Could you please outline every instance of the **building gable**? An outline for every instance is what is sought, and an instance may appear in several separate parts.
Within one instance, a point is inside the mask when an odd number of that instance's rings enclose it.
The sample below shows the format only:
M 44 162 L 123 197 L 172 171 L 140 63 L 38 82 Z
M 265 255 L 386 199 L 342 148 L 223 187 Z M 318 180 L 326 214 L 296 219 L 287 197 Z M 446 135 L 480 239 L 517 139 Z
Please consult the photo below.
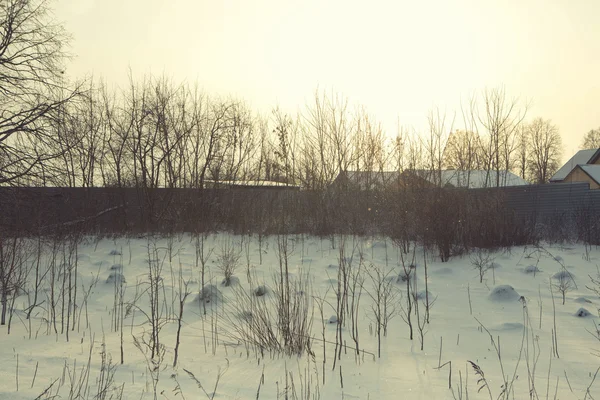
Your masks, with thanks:
M 580 150 L 567 161 L 550 179 L 550 182 L 557 182 L 564 181 L 569 174 L 577 165 L 594 164 L 600 164 L 600 149 L 588 149 L 584 150 Z

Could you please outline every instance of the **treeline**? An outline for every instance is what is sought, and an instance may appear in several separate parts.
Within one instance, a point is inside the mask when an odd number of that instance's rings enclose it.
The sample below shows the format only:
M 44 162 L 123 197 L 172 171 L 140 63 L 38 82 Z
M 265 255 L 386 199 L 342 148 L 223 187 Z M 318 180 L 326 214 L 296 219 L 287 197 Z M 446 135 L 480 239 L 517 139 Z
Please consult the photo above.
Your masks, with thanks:
M 317 91 L 312 102 L 292 116 L 276 106 L 268 116 L 254 111 L 242 100 L 206 94 L 196 86 L 188 83 L 176 83 L 165 77 L 148 77 L 138 81 L 131 77 L 126 88 L 110 89 L 106 83 L 90 81 L 66 98 L 57 98 L 57 105 L 32 123 L 36 129 L 17 130 L 2 143 L 5 153 L 0 166 L 5 183 L 22 186 L 203 188 L 206 181 L 267 180 L 299 185 L 306 189 L 325 189 L 341 171 L 400 171 L 404 169 L 513 171 L 525 179 L 538 183 L 546 182 L 560 164 L 560 134 L 550 122 L 542 119 L 525 122 L 526 109 L 515 99 L 509 99 L 503 89 L 486 90 L 472 100 L 460 123 L 456 117 L 433 110 L 428 117 L 428 132 L 416 132 L 401 128 L 391 136 L 364 108 L 353 108 L 343 96 Z M 501 186 L 499 173 L 489 186 Z M 12 153 L 18 153 L 22 160 L 11 159 Z

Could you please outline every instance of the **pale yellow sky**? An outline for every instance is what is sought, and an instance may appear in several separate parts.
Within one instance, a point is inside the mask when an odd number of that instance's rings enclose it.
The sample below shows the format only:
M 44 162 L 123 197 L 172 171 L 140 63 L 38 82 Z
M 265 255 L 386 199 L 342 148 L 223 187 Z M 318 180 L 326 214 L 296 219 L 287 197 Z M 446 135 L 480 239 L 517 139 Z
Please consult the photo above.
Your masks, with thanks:
M 267 111 L 277 104 L 293 112 L 310 101 L 317 87 L 335 91 L 362 105 L 381 122 L 388 133 L 395 133 L 397 119 L 403 125 L 421 129 L 425 126 L 427 113 L 434 106 L 459 113 L 460 98 L 487 87 L 504 85 L 508 94 L 532 101 L 529 117 L 546 117 L 559 126 L 565 146 L 563 158 L 568 158 L 578 147 L 585 132 L 600 125 L 600 0 L 399 0 L 395 1 L 307 0 L 300 1 L 274 0 L 56 0 L 56 18 L 64 23 L 74 38 L 71 51 L 76 55 L 68 70 L 73 77 L 91 74 L 120 85 L 126 82 L 129 65 L 138 74 L 166 74 L 176 80 L 196 81 L 209 93 L 230 94 L 243 98 L 258 110 Z

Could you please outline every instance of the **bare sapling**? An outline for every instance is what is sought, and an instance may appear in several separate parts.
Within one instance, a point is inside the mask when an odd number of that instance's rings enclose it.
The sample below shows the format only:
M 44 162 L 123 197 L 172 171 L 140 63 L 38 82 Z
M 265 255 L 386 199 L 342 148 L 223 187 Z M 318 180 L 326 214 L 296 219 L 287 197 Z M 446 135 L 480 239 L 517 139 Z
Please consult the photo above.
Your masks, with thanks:
M 230 286 L 232 282 L 232 278 L 235 272 L 239 265 L 239 261 L 241 256 L 239 251 L 234 244 L 232 240 L 227 239 L 222 243 L 216 258 L 217 267 L 222 271 L 224 278 L 222 282 L 223 286 Z
M 58 298 L 59 294 L 56 293 L 56 289 L 58 280 L 58 263 L 59 243 L 60 239 L 57 237 L 53 237 L 51 241 L 47 262 L 48 279 L 47 284 L 49 289 L 46 293 L 47 297 L 46 302 L 48 304 L 47 311 L 47 315 L 45 319 L 47 322 L 47 330 L 46 334 L 50 334 L 52 329 L 55 335 L 58 335 L 57 323 L 56 325 L 57 313 L 56 309 L 58 302 Z
M 77 310 L 78 281 L 79 257 L 78 249 L 82 238 L 81 232 L 76 231 L 70 236 L 69 245 L 69 251 L 73 273 L 70 277 L 72 280 L 70 284 L 69 292 L 72 293 L 72 299 L 70 293 L 70 303 L 72 308 L 71 331 L 75 330 Z
M 349 277 L 352 266 L 352 256 L 346 256 L 346 242 L 345 237 L 340 236 L 339 240 L 338 253 L 337 284 L 334 290 L 336 297 L 336 344 L 333 361 L 333 369 L 335 369 L 336 361 L 341 358 L 342 351 L 344 342 L 343 337 L 343 327 L 345 326 L 346 314 L 348 314 L 348 301 Z M 334 247 L 336 237 L 332 236 L 332 247 Z
M 562 305 L 565 305 L 566 298 L 566 294 L 572 290 L 575 285 L 573 277 L 571 273 L 565 273 L 565 271 L 561 271 L 553 277 L 557 280 L 553 284 L 554 288 L 561 294 L 562 300 Z
M 535 332 L 531 320 L 526 299 L 522 297 L 521 301 L 523 306 L 523 319 L 525 342 L 524 354 L 526 363 L 528 380 L 529 391 L 531 400 L 538 398 L 535 382 L 537 366 L 541 353 L 539 343 L 539 337 Z
M 553 288 L 552 278 L 548 278 L 550 279 L 550 292 L 552 301 L 553 313 L 553 319 L 552 342 L 552 351 L 553 355 L 559 358 L 557 334 L 556 315 L 556 311 L 554 295 L 552 288 Z
M 161 341 L 160 333 L 162 329 L 169 320 L 165 315 L 164 283 L 162 276 L 163 267 L 167 254 L 162 254 L 159 248 L 148 240 L 147 247 L 147 252 L 148 272 L 146 280 L 136 285 L 136 293 L 132 301 L 128 303 L 126 315 L 128 315 L 134 310 L 139 311 L 145 318 L 150 330 L 149 332 L 144 331 L 139 339 L 134 335 L 135 346 L 143 352 L 147 359 L 153 366 L 162 363 L 164 352 L 164 346 Z M 149 309 L 147 310 L 138 305 L 139 300 L 143 295 L 147 296 L 149 304 Z M 147 365 L 152 374 L 152 369 L 150 364 Z
M 251 283 L 251 245 L 252 237 L 250 233 L 247 235 L 242 235 L 242 245 L 241 245 L 243 249 L 246 266 L 246 271 L 247 279 L 248 283 Z
M 287 347 L 292 340 L 291 333 L 289 330 L 290 325 L 291 311 L 290 302 L 291 298 L 291 294 L 289 276 L 289 258 L 293 252 L 293 248 L 289 242 L 289 237 L 286 235 L 277 235 L 277 253 L 279 264 L 279 275 L 276 281 L 277 287 L 277 293 L 279 325 L 283 328 L 284 347 Z
M 426 310 L 428 310 L 432 307 L 435 300 L 431 303 L 429 303 L 429 298 L 426 294 L 424 299 L 421 298 L 424 297 L 420 295 L 418 289 L 418 282 L 416 273 L 416 269 L 413 277 L 412 282 L 413 283 L 412 292 L 415 314 L 417 325 L 417 330 L 419 334 L 419 338 L 420 348 L 422 352 L 424 349 L 424 340 L 426 332 L 425 328 L 427 323 L 426 313 L 425 315 L 421 315 L 420 299 L 422 303 Z
M 425 318 L 421 316 L 420 307 L 418 299 L 416 300 L 415 301 L 415 313 L 417 325 L 418 337 L 420 345 L 420 350 L 423 351 L 424 349 L 424 340 L 426 331 L 425 330 L 426 320 Z
M 123 266 L 122 251 L 121 251 L 119 266 L 122 267 L 113 271 L 113 306 L 111 323 L 114 332 L 119 332 L 120 338 L 120 363 L 124 365 L 124 321 L 126 312 L 124 299 L 127 286 L 122 270 Z M 90 291 L 93 286 L 89 286 L 87 293 L 84 288 L 85 303 L 86 309 L 86 321 L 87 319 L 87 301 Z
M 322 374 L 323 384 L 324 386 L 326 382 L 326 376 L 325 369 L 327 360 L 326 353 L 327 342 L 326 337 L 326 325 L 324 313 L 324 309 L 325 299 L 329 290 L 329 287 L 327 291 L 323 296 L 315 296 L 315 298 L 319 312 L 321 323 L 321 337 L 323 344 Z
M 194 242 L 195 246 L 195 265 L 196 269 L 200 271 L 200 291 L 204 290 L 206 283 L 206 274 L 208 273 L 207 268 L 208 261 L 213 252 L 213 248 L 206 250 L 206 243 L 208 235 L 205 233 L 196 233 Z M 201 301 L 202 307 L 203 315 L 206 315 L 206 303 Z
M 66 281 L 67 305 L 67 317 L 65 327 L 66 340 L 69 341 L 69 332 L 72 318 L 75 319 L 76 299 L 73 293 L 76 293 L 77 281 L 77 241 L 68 236 L 63 244 L 63 290 L 65 286 Z M 62 295 L 64 300 L 65 296 L 65 292 L 64 289 Z
M 78 321 L 78 332 L 80 329 L 81 320 L 82 316 L 82 313 L 85 309 L 85 320 L 86 322 L 85 329 L 90 329 L 89 319 L 88 304 L 88 300 L 92 292 L 92 289 L 96 286 L 99 281 L 100 269 L 102 267 L 99 267 L 95 275 L 93 275 L 90 284 L 86 287 L 83 282 L 81 285 L 83 294 L 82 305 L 79 308 L 79 314 L 77 319 Z
M 487 271 L 493 268 L 493 264 L 494 258 L 488 250 L 479 248 L 475 252 L 470 255 L 470 260 L 473 267 L 478 273 L 481 284 L 484 278 Z
M 26 318 L 28 325 L 28 330 L 29 340 L 32 336 L 32 322 L 31 318 L 33 311 L 44 302 L 39 300 L 41 285 L 48 271 L 49 270 L 42 270 L 42 255 L 44 247 L 41 237 L 38 236 L 35 247 L 35 259 L 33 263 L 33 267 L 34 276 L 33 287 L 27 289 L 28 306 L 26 309 Z
M 590 286 L 586 285 L 587 289 L 592 291 L 597 294 L 596 295 L 600 296 L 600 267 L 598 264 L 596 267 L 597 270 L 596 277 L 591 276 L 593 275 L 588 275 L 590 279 Z
M 371 288 L 366 290 L 367 294 L 371 299 L 371 319 L 375 326 L 375 333 L 377 338 L 378 348 L 378 357 L 381 358 L 381 345 L 382 335 L 387 337 L 387 330 L 389 321 L 397 315 L 397 305 L 399 302 L 399 293 L 396 289 L 393 277 L 394 271 L 381 266 L 371 264 L 367 269 L 367 274 L 371 282 Z
M 29 256 L 30 252 L 25 239 L 14 237 L 11 238 L 0 236 L 0 304 L 1 308 L 0 325 L 8 325 L 8 334 L 10 334 L 12 317 L 14 312 L 14 304 L 18 296 L 25 291 L 29 270 Z
M 189 287 L 191 278 L 186 279 L 183 275 L 183 269 L 180 260 L 179 265 L 177 279 L 177 292 L 179 304 L 178 303 L 177 325 L 176 342 L 174 350 L 174 354 L 173 369 L 177 366 L 179 352 L 180 338 L 182 326 L 184 312 L 184 308 L 187 297 L 191 294 Z
M 430 301 L 428 281 L 428 269 L 426 249 L 424 245 L 423 250 L 424 273 L 425 285 L 425 299 L 424 303 L 425 307 L 425 320 L 428 325 L 430 321 L 430 309 L 433 303 Z
M 360 301 L 364 285 L 365 277 L 364 279 L 363 272 L 364 260 L 362 252 L 359 249 L 359 258 L 358 265 L 350 270 L 350 282 L 349 287 L 350 307 L 349 311 L 351 324 L 350 335 L 354 343 L 357 360 L 360 360 L 359 331 L 359 323 Z
M 412 321 L 413 305 L 413 293 L 412 282 L 414 278 L 416 267 L 415 258 L 416 260 L 416 245 L 414 245 L 412 257 L 412 261 L 409 263 L 406 259 L 404 253 L 400 251 L 400 254 L 402 269 L 397 279 L 400 282 L 405 284 L 406 292 L 406 306 L 401 306 L 401 316 L 409 328 L 409 334 L 410 340 L 413 340 L 414 333 Z
M 562 275 L 566 275 L 571 279 L 571 283 L 570 284 L 577 290 L 578 290 L 578 286 L 574 278 L 573 274 L 569 271 L 562 258 L 562 257 L 558 256 L 554 256 L 550 251 L 545 248 L 541 246 L 538 247 L 540 252 L 546 255 L 559 264 L 561 268 L 560 274 Z

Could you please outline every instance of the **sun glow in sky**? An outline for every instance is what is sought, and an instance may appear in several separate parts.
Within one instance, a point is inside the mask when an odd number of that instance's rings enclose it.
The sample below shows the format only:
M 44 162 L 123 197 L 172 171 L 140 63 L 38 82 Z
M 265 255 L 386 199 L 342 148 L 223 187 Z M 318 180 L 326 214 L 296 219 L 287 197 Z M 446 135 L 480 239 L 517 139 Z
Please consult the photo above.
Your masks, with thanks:
M 71 76 L 80 77 L 93 74 L 117 85 L 125 85 L 129 66 L 135 75 L 152 74 L 170 76 L 176 81 L 196 82 L 209 93 L 233 95 L 245 99 L 255 109 L 266 112 L 277 105 L 293 113 L 310 101 L 317 88 L 335 91 L 347 97 L 351 104 L 359 104 L 380 121 L 387 132 L 394 135 L 398 123 L 420 130 L 425 129 L 427 112 L 435 106 L 457 116 L 454 128 L 461 128 L 460 102 L 475 92 L 503 85 L 508 95 L 530 103 L 529 120 L 539 116 L 553 121 L 559 128 L 563 138 L 565 159 L 578 148 L 585 132 L 600 125 L 600 0 L 398 0 L 394 1 L 306 0 L 56 0 L 56 16 L 73 36 L 71 52 L 76 55 L 68 69 Z

